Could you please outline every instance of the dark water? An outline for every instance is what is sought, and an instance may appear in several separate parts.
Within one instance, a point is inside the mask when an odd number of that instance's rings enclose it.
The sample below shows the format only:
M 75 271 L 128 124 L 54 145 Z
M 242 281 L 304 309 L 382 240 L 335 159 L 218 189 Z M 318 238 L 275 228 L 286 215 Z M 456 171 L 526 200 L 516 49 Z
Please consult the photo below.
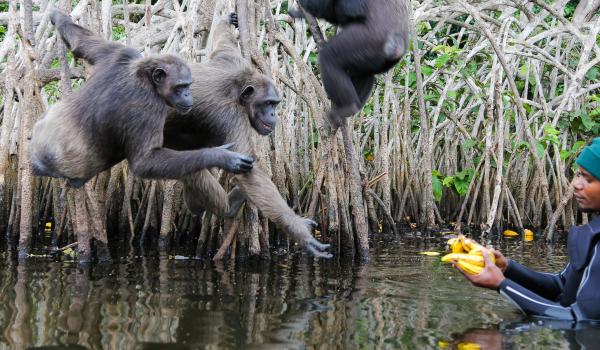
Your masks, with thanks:
M 401 240 L 378 238 L 372 243 L 371 261 L 363 266 L 332 261 L 316 261 L 301 255 L 290 259 L 275 257 L 271 262 L 214 265 L 207 262 L 163 256 L 136 257 L 128 262 L 94 266 L 84 270 L 69 262 L 54 262 L 44 258 L 33 258 L 19 265 L 2 252 L 0 275 L 0 349 L 20 349 L 34 347 L 63 347 L 67 345 L 90 349 L 219 349 L 224 348 L 289 349 L 370 349 L 377 348 L 400 349 L 476 349 L 475 342 L 483 349 L 577 349 L 582 344 L 600 344 L 600 329 L 562 330 L 556 326 L 526 319 L 497 293 L 472 287 L 451 267 L 439 264 L 439 257 L 418 256 L 419 251 L 443 249 L 445 239 L 405 238 Z M 542 271 L 557 271 L 566 263 L 565 245 L 547 246 L 543 244 L 502 240 L 495 245 L 512 257 Z

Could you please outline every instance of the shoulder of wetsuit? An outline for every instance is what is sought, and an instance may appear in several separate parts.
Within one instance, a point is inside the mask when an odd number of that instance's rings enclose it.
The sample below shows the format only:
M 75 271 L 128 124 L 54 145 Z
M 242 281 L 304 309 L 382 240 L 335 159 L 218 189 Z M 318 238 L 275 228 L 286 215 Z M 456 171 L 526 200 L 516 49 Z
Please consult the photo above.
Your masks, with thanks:
M 573 227 L 569 230 L 568 239 L 568 251 L 570 262 L 573 268 L 577 270 L 585 268 L 588 264 L 590 259 L 591 259 L 594 248 L 600 240 L 600 216 L 586 224 L 579 226 Z

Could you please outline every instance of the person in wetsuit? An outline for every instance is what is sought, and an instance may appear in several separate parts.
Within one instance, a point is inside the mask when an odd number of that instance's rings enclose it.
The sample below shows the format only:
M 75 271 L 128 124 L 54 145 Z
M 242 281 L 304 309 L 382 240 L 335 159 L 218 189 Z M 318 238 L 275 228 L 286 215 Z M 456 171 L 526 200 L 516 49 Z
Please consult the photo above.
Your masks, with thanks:
M 590 320 L 600 320 L 600 215 L 587 224 L 570 228 L 568 236 L 568 249 L 569 263 L 561 272 L 554 274 L 537 272 L 506 258 L 499 251 L 493 251 L 497 262 L 494 264 L 488 254 L 484 252 L 485 267 L 481 274 L 475 275 L 466 274 L 456 263 L 455 266 L 476 286 L 497 290 L 528 315 L 575 321 Z M 575 162 L 580 166 L 572 182 L 574 193 L 579 209 L 584 212 L 600 212 L 600 138 L 595 138 L 592 143 L 583 150 Z

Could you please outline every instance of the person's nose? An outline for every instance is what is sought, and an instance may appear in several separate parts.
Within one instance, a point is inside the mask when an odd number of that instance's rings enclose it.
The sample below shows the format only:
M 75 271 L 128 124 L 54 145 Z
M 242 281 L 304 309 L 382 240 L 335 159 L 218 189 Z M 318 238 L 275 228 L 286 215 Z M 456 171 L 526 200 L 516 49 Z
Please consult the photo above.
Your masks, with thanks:
M 581 190 L 583 187 L 583 182 L 580 176 L 575 176 L 572 182 L 572 185 L 575 190 Z

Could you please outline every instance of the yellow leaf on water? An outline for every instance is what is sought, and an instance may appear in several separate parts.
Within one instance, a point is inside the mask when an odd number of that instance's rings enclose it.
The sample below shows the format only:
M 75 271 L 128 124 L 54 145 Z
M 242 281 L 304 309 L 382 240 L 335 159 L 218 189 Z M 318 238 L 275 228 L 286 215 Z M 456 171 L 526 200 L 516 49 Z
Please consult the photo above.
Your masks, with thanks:
M 431 251 L 426 251 L 424 252 L 420 252 L 418 253 L 422 255 L 433 256 L 437 256 L 441 254 L 439 252 Z
M 448 348 L 449 346 L 449 342 L 442 340 L 438 341 L 438 344 L 437 344 L 439 348 Z
M 479 344 L 470 342 L 462 342 L 457 345 L 458 350 L 480 350 L 481 348 L 481 346 Z
M 507 237 L 515 237 L 519 235 L 517 232 L 510 230 L 505 230 L 503 233 L 504 236 Z
M 533 231 L 529 230 L 530 229 L 525 229 L 524 232 L 524 237 L 525 241 L 532 241 L 534 239 L 534 235 Z

